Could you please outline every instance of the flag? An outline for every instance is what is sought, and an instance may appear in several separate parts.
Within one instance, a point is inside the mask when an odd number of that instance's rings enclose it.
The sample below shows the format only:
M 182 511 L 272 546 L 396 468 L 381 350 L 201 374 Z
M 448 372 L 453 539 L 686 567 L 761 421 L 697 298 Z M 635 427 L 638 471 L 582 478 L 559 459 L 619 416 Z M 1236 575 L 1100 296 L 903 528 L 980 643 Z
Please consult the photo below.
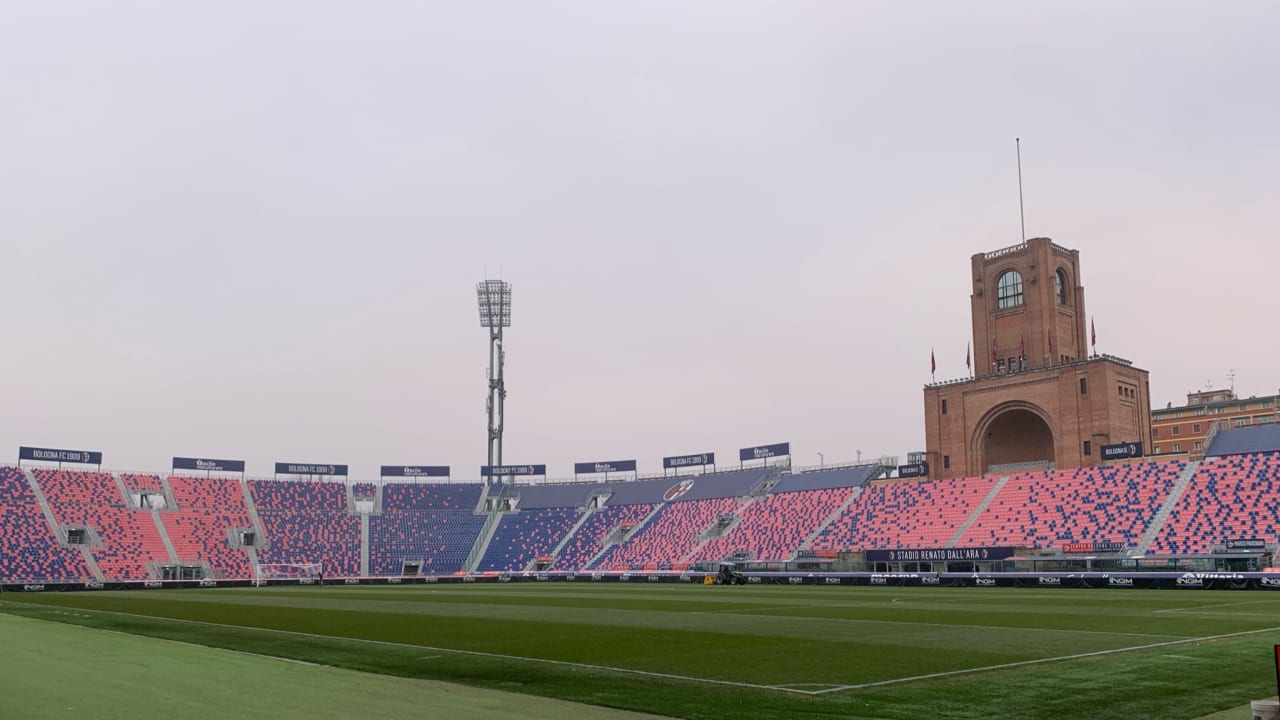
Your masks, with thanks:
M 1020 347 L 1019 358 L 1025 358 L 1025 336 L 1020 336 Z
M 1050 358 L 1050 364 L 1053 364 L 1055 361 L 1055 355 L 1052 335 L 1052 331 L 1048 329 L 1047 333 L 1048 341 L 1048 349 Z
M 1096 326 L 1095 321 L 1091 318 L 1091 344 L 1096 352 Z
M 969 343 L 967 343 L 966 348 L 966 368 L 971 372 L 972 368 L 971 359 L 971 347 Z
M 997 363 L 998 359 L 997 350 L 996 339 L 994 336 L 992 339 L 991 357 L 993 366 Z
M 931 348 L 931 375 L 936 373 L 936 358 L 933 350 Z

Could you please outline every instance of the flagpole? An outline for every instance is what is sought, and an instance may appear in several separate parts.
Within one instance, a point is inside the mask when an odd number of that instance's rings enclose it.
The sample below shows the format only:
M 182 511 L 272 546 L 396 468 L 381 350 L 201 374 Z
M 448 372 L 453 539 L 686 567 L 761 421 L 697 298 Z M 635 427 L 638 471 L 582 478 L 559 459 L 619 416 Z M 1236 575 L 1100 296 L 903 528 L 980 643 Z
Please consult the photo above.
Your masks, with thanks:
M 1020 138 L 1015 138 L 1015 142 L 1017 154 L 1018 185 L 1019 193 L 1020 218 L 1022 242 L 1026 243 L 1025 220 L 1023 198 L 1022 177 L 1020 155 Z

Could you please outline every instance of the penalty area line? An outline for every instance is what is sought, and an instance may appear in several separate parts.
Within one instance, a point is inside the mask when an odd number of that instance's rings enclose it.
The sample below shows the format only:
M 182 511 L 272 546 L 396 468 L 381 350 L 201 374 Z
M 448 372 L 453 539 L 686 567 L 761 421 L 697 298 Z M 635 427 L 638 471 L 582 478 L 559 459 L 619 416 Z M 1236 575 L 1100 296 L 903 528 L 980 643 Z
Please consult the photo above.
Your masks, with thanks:
M 157 621 L 169 621 L 228 629 L 264 632 L 311 638 L 407 648 L 488 658 L 545 664 L 606 672 L 617 673 L 709 684 L 809 695 L 814 695 L 832 690 L 801 690 L 778 685 L 768 685 L 683 675 L 560 660 L 422 645 L 370 639 L 327 635 L 271 628 L 231 624 L 95 609 L 83 609 L 88 612 Z M 226 648 L 182 641 L 175 642 L 252 655 L 258 654 Z M 306 661 L 261 654 L 265 657 L 274 657 L 304 664 L 313 664 Z M 22 604 L 27 606 L 45 608 L 50 606 Z M 845 686 L 822 686 L 835 689 Z
M 810 691 L 806 694 L 818 695 L 835 692 L 864 689 L 904 683 L 1035 665 L 1125 653 L 1143 650 L 1239 637 L 1280 631 L 1280 627 L 1267 628 L 1217 635 L 1182 639 L 1129 647 L 1095 651 L 1055 657 L 1026 660 L 980 667 L 933 673 L 873 682 L 840 686 L 821 690 Z

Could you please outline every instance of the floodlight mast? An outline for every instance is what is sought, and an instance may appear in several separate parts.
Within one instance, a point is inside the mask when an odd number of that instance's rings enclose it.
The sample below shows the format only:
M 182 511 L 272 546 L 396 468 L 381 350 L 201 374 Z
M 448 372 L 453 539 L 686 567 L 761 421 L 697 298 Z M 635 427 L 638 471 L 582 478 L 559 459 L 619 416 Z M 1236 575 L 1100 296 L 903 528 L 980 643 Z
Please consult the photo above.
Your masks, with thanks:
M 511 325 L 511 284 L 501 280 L 486 280 L 476 285 L 481 325 L 489 329 L 490 341 L 488 376 L 489 392 L 487 402 L 488 424 L 488 466 L 502 465 L 502 445 L 504 406 L 506 393 L 503 375 L 505 352 L 503 348 L 503 328 Z

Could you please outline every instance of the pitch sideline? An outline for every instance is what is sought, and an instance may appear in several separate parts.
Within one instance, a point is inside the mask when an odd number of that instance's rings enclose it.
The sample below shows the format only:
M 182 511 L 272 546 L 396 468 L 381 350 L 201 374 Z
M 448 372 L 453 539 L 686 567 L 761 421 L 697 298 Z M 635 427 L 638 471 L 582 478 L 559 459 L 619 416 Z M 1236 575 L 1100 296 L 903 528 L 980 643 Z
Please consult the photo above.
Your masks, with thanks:
M 293 636 L 427 650 L 432 651 L 498 659 L 539 663 L 560 666 L 710 684 L 774 691 L 813 696 L 948 677 L 1116 654 L 1275 632 L 1280 632 L 1280 626 L 1209 636 L 1195 637 L 1148 644 L 969 668 L 850 685 L 823 685 L 822 689 L 806 690 L 799 687 L 819 685 L 806 683 L 769 685 L 682 675 L 559 660 L 368 639 L 326 635 L 278 629 L 104 610 L 77 608 L 85 612 L 200 625 L 227 629 L 259 631 Z M 49 608 L 45 604 L 11 603 L 28 607 Z

